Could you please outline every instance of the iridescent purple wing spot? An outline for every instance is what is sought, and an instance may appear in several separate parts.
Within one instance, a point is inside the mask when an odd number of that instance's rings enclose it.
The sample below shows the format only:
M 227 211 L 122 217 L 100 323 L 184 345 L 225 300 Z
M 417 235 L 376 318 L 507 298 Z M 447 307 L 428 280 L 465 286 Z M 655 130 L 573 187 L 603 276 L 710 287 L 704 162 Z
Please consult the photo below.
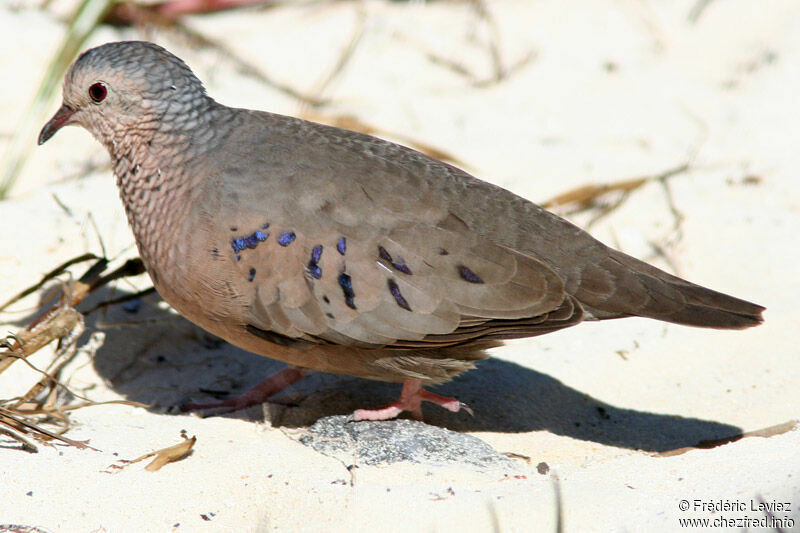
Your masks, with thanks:
M 264 241 L 269 237 L 269 233 L 264 232 L 260 230 L 256 230 L 253 234 L 243 237 L 236 238 L 231 241 L 231 245 L 237 257 L 240 251 L 247 249 L 255 249 L 259 243 Z
M 277 241 L 281 246 L 285 247 L 291 244 L 295 240 L 296 236 L 294 232 L 284 232 L 278 237 Z
M 393 262 L 392 265 L 395 269 L 403 273 L 408 275 L 412 275 L 412 271 L 410 269 L 404 262 L 400 257 L 398 262 Z
M 245 240 L 242 238 L 237 238 L 231 241 L 231 245 L 235 253 L 238 255 L 238 253 L 246 248 Z
M 321 268 L 317 265 L 313 265 L 309 264 L 308 268 L 310 275 L 316 279 L 320 279 L 322 276 L 322 272 Z
M 322 271 L 318 264 L 319 260 L 320 260 L 323 249 L 323 245 L 317 245 L 312 249 L 311 256 L 309 262 L 307 266 L 310 275 L 316 279 L 320 279 L 322 275 Z
M 457 267 L 461 278 L 468 282 L 478 284 L 482 284 L 485 282 L 471 270 L 465 266 L 461 265 Z
M 379 257 L 390 264 L 394 268 L 400 272 L 405 273 L 403 274 L 411 275 L 412 273 L 411 269 L 406 265 L 402 257 L 398 257 L 398 261 L 394 261 L 393 257 L 389 253 L 383 246 L 379 246 Z
M 352 281 L 350 276 L 345 273 L 341 273 L 338 277 L 338 282 L 341 287 L 343 291 L 344 296 L 346 305 L 352 309 L 356 309 L 355 305 L 354 300 L 355 295 L 352 286 Z
M 312 250 L 311 257 L 311 261 L 315 263 L 318 263 L 321 257 L 322 252 L 323 250 L 323 246 L 321 245 L 316 245 Z
M 253 234 L 254 235 L 247 236 L 243 239 L 244 241 L 245 246 L 249 249 L 255 249 L 257 246 L 259 242 L 255 235 Z
M 269 236 L 262 231 L 258 230 L 257 231 L 243 239 L 245 246 L 250 249 L 255 249 L 259 243 L 264 241 Z
M 389 279 L 388 282 L 389 289 L 391 293 L 400 307 L 409 311 L 412 311 L 409 305 L 401 293 L 399 288 L 397 284 L 393 279 Z

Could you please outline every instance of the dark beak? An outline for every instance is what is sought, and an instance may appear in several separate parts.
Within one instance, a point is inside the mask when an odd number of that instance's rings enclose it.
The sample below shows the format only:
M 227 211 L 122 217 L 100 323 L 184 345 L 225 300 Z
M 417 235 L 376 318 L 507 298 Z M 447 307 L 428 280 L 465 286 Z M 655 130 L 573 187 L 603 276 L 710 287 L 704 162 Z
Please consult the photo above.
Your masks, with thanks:
M 70 119 L 75 112 L 75 110 L 69 108 L 63 104 L 46 125 L 42 129 L 38 138 L 38 145 L 41 145 L 51 138 L 56 132 L 64 126 L 70 123 Z

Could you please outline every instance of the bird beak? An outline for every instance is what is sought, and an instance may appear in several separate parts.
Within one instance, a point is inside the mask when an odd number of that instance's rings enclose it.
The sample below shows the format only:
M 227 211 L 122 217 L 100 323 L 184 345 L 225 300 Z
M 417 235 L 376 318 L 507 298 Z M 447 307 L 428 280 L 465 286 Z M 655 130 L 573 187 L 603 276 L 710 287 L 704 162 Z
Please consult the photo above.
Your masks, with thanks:
M 75 112 L 75 110 L 69 108 L 65 105 L 62 105 L 52 118 L 46 124 L 41 131 L 38 140 L 38 145 L 41 145 L 51 138 L 56 132 L 64 126 L 70 124 L 70 120 Z

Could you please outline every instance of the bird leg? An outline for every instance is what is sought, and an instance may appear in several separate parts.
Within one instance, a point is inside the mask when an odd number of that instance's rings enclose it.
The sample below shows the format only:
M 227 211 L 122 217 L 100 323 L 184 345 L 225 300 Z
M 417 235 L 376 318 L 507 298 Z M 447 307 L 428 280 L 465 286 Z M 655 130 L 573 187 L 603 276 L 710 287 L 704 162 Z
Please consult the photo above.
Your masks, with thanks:
M 194 403 L 186 403 L 181 406 L 182 411 L 225 408 L 224 412 L 232 412 L 252 406 L 265 403 L 269 398 L 300 380 L 307 375 L 308 370 L 298 367 L 290 366 L 265 379 L 244 393 L 220 402 L 202 404 Z
M 472 410 L 465 404 L 454 398 L 444 397 L 422 389 L 422 379 L 409 379 L 404 381 L 403 386 L 399 400 L 383 408 L 371 410 L 361 409 L 354 411 L 350 418 L 354 421 L 376 420 L 388 420 L 396 417 L 404 411 L 409 411 L 415 420 L 422 420 L 421 402 L 427 401 L 438 405 L 452 412 L 457 412 L 462 409 L 473 415 Z
M 421 402 L 425 401 L 434 403 L 452 412 L 457 412 L 463 409 L 473 416 L 473 411 L 465 404 L 454 398 L 448 398 L 422 389 L 422 380 L 416 379 L 409 379 L 404 382 L 399 400 L 379 409 L 360 409 L 353 412 L 350 420 L 357 421 L 367 420 L 376 421 L 393 419 L 405 411 L 409 411 L 413 419 L 422 420 Z M 251 406 L 265 403 L 269 398 L 295 383 L 307 375 L 309 371 L 299 367 L 289 366 L 265 379 L 241 395 L 232 397 L 220 402 L 208 403 L 186 403 L 181 406 L 182 411 L 214 409 L 223 409 L 222 413 L 237 411 Z

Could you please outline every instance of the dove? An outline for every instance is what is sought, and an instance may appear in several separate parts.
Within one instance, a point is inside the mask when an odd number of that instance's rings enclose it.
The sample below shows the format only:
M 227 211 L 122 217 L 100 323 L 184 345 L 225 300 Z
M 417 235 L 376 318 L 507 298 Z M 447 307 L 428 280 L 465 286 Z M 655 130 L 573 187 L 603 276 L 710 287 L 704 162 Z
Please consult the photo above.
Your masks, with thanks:
M 505 340 L 537 336 L 591 321 L 638 317 L 703 328 L 742 329 L 761 324 L 764 307 L 699 286 L 604 245 L 578 227 L 519 196 L 409 148 L 367 135 L 272 113 L 227 107 L 209 97 L 202 83 L 182 60 L 154 43 L 129 41 L 109 43 L 83 52 L 65 74 L 62 105 L 42 130 L 38 142 L 43 144 L 65 125 L 80 125 L 91 133 L 108 151 L 124 208 L 143 263 L 158 293 L 181 315 L 209 332 L 245 350 L 285 362 L 288 366 L 243 394 L 218 403 L 186 405 L 190 409 L 222 408 L 232 410 L 262 402 L 314 370 L 403 384 L 399 400 L 385 407 L 354 411 L 353 420 L 388 420 L 406 411 L 420 419 L 423 400 L 454 412 L 470 409 L 456 399 L 434 394 L 423 387 L 443 383 L 470 369 Z

